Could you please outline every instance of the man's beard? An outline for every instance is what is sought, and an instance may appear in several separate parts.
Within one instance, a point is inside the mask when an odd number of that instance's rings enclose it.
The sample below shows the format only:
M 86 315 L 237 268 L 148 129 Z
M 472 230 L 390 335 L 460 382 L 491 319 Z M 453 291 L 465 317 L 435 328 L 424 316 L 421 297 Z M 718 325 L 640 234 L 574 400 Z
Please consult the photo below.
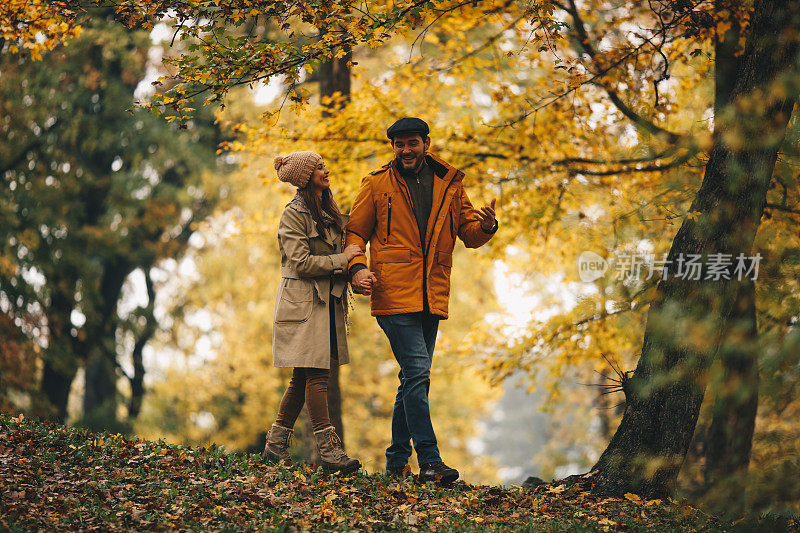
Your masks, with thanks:
M 423 153 L 418 159 L 414 160 L 414 164 L 410 167 L 408 167 L 404 164 L 402 159 L 398 157 L 397 160 L 397 165 L 402 175 L 414 175 L 421 167 L 425 157 L 425 153 Z

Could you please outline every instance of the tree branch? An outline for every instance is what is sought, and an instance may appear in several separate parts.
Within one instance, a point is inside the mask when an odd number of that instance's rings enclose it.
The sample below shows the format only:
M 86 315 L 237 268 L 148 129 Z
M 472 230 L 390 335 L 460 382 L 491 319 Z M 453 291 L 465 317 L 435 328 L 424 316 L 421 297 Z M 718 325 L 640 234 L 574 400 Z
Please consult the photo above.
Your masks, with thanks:
M 623 102 L 616 92 L 603 84 L 596 82 L 594 84 L 603 89 L 617 109 L 635 125 L 644 130 L 654 135 L 666 137 L 667 141 L 675 144 L 686 136 L 669 131 L 655 124 L 649 120 L 632 110 L 628 105 Z M 569 7 L 560 6 L 568 12 L 573 19 L 579 42 L 582 48 L 591 59 L 596 59 L 596 52 L 593 48 L 583 21 L 579 14 L 574 0 L 569 0 Z

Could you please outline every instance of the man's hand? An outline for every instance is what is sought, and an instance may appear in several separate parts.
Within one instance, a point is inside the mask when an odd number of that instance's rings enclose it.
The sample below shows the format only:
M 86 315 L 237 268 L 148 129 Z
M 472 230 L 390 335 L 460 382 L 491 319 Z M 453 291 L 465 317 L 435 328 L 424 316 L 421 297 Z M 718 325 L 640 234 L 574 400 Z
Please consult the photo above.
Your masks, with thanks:
M 496 199 L 492 199 L 491 204 L 487 206 L 482 207 L 479 212 L 481 228 L 487 233 L 491 231 L 494 226 L 495 222 L 495 207 Z
M 377 279 L 373 272 L 366 268 L 363 268 L 354 273 L 351 283 L 354 292 L 364 295 L 371 295 L 373 284 L 377 282 Z

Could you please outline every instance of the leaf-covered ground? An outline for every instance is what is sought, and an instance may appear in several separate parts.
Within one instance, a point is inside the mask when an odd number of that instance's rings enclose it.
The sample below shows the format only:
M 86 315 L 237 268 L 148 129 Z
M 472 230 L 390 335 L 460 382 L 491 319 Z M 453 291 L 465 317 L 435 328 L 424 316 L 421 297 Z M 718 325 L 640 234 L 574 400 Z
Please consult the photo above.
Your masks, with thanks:
M 724 529 L 719 522 L 688 506 L 672 502 L 644 501 L 631 494 L 621 499 L 597 497 L 580 491 L 577 486 L 545 485 L 533 489 L 475 486 L 459 482 L 448 488 L 391 480 L 379 473 L 342 477 L 315 471 L 305 465 L 286 467 L 263 464 L 257 455 L 227 454 L 221 448 L 197 449 L 157 442 L 127 439 L 119 435 L 99 434 L 0 415 L 0 529 L 13 531 L 44 530 L 189 530 L 382 531 L 617 531 L 683 531 Z

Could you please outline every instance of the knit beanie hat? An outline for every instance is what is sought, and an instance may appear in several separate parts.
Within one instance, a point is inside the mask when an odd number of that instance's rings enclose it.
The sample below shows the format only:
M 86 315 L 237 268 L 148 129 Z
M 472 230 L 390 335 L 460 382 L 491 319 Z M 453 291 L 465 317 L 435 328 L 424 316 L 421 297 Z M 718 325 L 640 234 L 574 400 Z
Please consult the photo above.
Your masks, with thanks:
M 283 182 L 287 182 L 299 188 L 304 188 L 308 182 L 317 166 L 322 162 L 322 156 L 312 151 L 296 151 L 283 156 L 278 156 L 274 158 L 273 165 L 277 172 L 278 179 Z

